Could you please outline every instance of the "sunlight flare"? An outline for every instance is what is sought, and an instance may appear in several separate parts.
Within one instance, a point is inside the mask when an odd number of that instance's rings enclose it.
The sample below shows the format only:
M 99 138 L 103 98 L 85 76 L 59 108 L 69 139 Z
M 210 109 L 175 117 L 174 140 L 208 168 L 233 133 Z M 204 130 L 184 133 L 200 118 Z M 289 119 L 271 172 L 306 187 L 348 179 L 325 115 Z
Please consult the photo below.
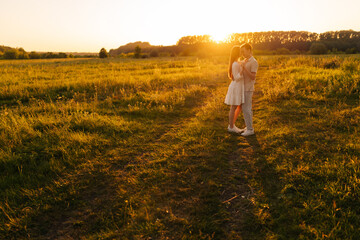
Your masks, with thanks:
M 223 42 L 227 39 L 228 35 L 229 34 L 219 33 L 214 33 L 209 36 L 211 36 L 211 40 L 217 43 L 219 43 Z

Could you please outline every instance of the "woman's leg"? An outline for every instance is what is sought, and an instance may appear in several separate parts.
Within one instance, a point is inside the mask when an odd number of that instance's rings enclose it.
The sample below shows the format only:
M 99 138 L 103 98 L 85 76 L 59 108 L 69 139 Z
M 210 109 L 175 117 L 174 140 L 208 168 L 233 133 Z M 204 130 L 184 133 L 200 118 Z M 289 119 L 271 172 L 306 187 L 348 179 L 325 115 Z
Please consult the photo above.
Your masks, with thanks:
M 229 117 L 229 124 L 230 128 L 233 128 L 234 126 L 234 117 L 235 111 L 238 106 L 234 105 L 232 105 L 230 106 Z
M 236 121 L 242 109 L 242 105 L 241 105 L 237 106 L 237 107 L 234 113 L 234 118 L 233 123 L 235 124 Z

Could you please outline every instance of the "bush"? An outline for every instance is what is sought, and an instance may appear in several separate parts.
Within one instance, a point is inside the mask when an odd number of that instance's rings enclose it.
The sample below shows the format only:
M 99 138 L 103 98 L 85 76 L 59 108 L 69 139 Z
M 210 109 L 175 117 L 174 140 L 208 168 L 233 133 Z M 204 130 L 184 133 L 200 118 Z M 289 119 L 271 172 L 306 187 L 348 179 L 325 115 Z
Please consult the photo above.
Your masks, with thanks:
M 348 72 L 353 73 L 358 71 L 358 63 L 354 61 L 347 61 L 343 63 L 342 68 L 344 71 Z
M 287 55 L 291 54 L 291 51 L 289 49 L 285 48 L 280 48 L 276 50 L 276 53 L 279 55 Z
M 331 59 L 324 61 L 323 66 L 323 68 L 328 69 L 335 69 L 340 67 L 340 63 L 338 59 L 336 58 L 332 58 L 334 59 Z
M 140 58 L 141 54 L 141 49 L 139 45 L 135 47 L 134 56 L 136 58 Z
M 158 51 L 156 50 L 152 50 L 150 53 L 150 57 L 158 57 L 159 55 Z
M 342 54 L 343 54 L 345 53 L 341 51 L 336 48 L 332 48 L 332 49 L 328 51 L 329 53 L 337 55 Z
M 319 55 L 320 54 L 326 54 L 328 49 L 327 48 L 325 45 L 325 44 L 319 42 L 316 42 L 312 43 L 312 44 L 310 48 L 310 53 L 313 54 Z
M 134 53 L 132 52 L 128 53 L 123 53 L 122 56 L 126 58 L 134 58 Z
M 102 58 L 107 58 L 108 56 L 108 54 L 105 48 L 102 48 L 99 53 L 99 57 Z
M 356 54 L 357 53 L 357 49 L 355 48 L 350 48 L 346 49 L 345 53 L 346 51 L 346 54 Z

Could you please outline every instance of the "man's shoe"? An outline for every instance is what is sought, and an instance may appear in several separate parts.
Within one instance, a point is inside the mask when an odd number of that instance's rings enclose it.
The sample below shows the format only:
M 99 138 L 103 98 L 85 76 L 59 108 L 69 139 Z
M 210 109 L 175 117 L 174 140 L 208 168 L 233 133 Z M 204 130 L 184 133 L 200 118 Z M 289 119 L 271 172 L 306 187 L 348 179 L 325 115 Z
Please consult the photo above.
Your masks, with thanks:
M 254 135 L 254 130 L 247 130 L 240 135 L 244 136 L 247 136 Z

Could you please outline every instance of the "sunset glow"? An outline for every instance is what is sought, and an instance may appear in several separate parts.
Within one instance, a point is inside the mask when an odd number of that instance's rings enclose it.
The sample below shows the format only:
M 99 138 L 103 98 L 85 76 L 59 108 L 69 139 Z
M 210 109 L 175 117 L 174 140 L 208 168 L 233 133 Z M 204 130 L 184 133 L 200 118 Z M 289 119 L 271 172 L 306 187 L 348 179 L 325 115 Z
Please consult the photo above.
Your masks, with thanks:
M 218 43 L 223 42 L 227 39 L 228 35 L 229 34 L 220 33 L 222 34 L 214 33 L 210 35 L 212 40 Z
M 308 0 L 301 1 L 289 0 L 274 0 L 236 1 L 232 0 L 218 1 L 174 1 L 156 0 L 152 1 L 138 0 L 129 1 L 107 0 L 64 0 L 60 1 L 38 0 L 2 0 L 0 10 L 0 26 L 2 33 L 0 40 L 0 45 L 16 47 L 22 47 L 28 51 L 60 51 L 97 52 L 102 46 L 108 49 L 115 48 L 130 42 L 146 41 L 153 45 L 174 45 L 180 37 L 191 35 L 211 35 L 214 41 L 223 41 L 228 34 L 234 33 L 264 31 L 302 31 L 321 32 L 352 29 L 356 31 L 360 31 L 360 16 L 357 11 L 360 7 L 360 2 L 356 0 L 346 0 L 342 1 Z

